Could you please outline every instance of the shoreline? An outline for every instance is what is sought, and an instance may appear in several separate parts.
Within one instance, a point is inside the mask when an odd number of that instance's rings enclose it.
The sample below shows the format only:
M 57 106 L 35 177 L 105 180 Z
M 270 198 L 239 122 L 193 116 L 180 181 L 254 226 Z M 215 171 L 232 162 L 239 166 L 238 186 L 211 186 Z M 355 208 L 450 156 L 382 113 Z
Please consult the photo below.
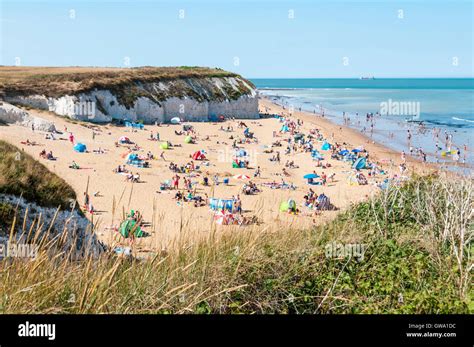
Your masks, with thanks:
M 391 160 L 395 166 L 401 163 L 401 153 L 382 144 L 375 141 L 368 136 L 355 129 L 345 125 L 340 125 L 322 116 L 321 114 L 295 110 L 290 116 L 290 112 L 272 101 L 267 96 L 260 96 L 259 101 L 259 107 L 263 107 L 263 114 L 267 111 L 271 113 L 293 117 L 297 118 L 315 125 L 319 127 L 326 138 L 332 138 L 334 142 L 342 143 L 346 143 L 354 147 L 362 145 L 370 153 L 371 157 L 377 159 L 384 168 L 390 160 Z M 425 163 L 421 160 L 413 157 L 407 154 L 406 159 L 407 168 L 409 172 L 420 174 L 427 174 L 435 172 L 446 171 L 439 164 L 433 163 Z
M 431 124 L 429 119 L 420 123 L 381 117 L 373 117 L 376 125 L 370 132 L 370 125 L 365 116 L 365 112 L 360 111 L 358 118 L 353 104 L 351 111 L 345 114 L 350 120 L 350 124 L 346 124 L 341 111 L 330 110 L 325 108 L 321 110 L 321 105 L 308 101 L 308 97 L 298 97 L 298 94 L 291 96 L 269 94 L 264 90 L 260 90 L 260 97 L 267 99 L 281 107 L 288 109 L 292 104 L 294 109 L 300 109 L 308 114 L 321 116 L 321 112 L 326 113 L 326 119 L 330 120 L 337 125 L 344 125 L 349 129 L 353 129 L 366 136 L 370 141 L 374 140 L 381 145 L 399 153 L 404 151 L 407 157 L 423 161 L 418 150 L 419 149 L 426 155 L 428 164 L 432 164 L 434 168 L 449 171 L 464 176 L 470 176 L 474 171 L 474 164 L 473 160 L 474 152 L 468 136 L 468 129 L 463 130 L 454 125 L 450 128 Z M 450 148 L 460 150 L 459 160 L 454 156 L 441 154 Z M 448 133 L 451 139 L 451 148 L 444 142 L 444 138 Z M 407 132 L 411 132 L 412 136 L 411 141 L 407 139 Z M 414 153 L 410 153 L 412 147 Z

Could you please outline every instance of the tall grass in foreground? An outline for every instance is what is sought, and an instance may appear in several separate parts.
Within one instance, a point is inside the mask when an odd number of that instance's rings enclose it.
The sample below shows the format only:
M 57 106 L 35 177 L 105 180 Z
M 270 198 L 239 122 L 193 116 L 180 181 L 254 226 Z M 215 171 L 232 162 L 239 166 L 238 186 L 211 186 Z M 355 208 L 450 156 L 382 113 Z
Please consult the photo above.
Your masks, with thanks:
M 44 244 L 35 260 L 11 258 L 0 261 L 0 313 L 327 313 L 465 313 L 473 310 L 472 282 L 473 220 L 473 181 L 469 179 L 450 180 L 442 177 L 415 177 L 401 187 L 392 187 L 363 203 L 355 205 L 328 224 L 309 230 L 287 230 L 263 231 L 259 228 L 240 230 L 220 235 L 211 232 L 207 239 L 194 243 L 184 243 L 176 249 L 143 261 L 106 254 L 97 259 L 92 258 L 73 262 L 60 254 L 51 256 L 54 243 Z M 364 243 L 366 247 L 363 259 L 327 257 L 325 250 L 326 245 L 333 242 L 344 244 Z

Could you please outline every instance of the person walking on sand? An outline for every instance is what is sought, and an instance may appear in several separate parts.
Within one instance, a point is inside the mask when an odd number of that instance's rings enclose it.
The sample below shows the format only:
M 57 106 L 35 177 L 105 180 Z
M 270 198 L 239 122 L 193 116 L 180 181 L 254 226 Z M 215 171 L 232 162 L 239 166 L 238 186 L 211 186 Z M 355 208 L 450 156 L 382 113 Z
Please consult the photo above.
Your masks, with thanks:
M 406 161 L 406 155 L 404 151 L 402 151 L 401 154 L 401 159 L 404 164 Z
M 258 166 L 254 174 L 254 177 L 261 177 L 261 171 L 260 166 Z
M 162 161 L 166 161 L 164 154 L 164 151 L 162 151 L 160 155 L 160 158 L 164 160 Z
M 327 176 L 325 172 L 322 172 L 321 178 L 321 182 L 323 186 L 325 186 L 327 181 Z

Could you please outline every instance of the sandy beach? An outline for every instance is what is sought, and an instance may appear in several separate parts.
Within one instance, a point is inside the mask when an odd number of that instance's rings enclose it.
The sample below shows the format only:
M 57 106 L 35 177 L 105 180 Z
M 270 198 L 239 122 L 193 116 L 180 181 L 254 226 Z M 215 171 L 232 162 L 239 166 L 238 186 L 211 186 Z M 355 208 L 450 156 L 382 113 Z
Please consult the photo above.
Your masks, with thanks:
M 197 140 L 194 144 L 184 143 L 185 135 L 177 135 L 174 131 L 182 131 L 182 125 L 146 125 L 144 131 L 113 125 L 99 125 L 75 122 L 43 111 L 29 110 L 31 114 L 52 121 L 61 135 L 56 135 L 56 140 L 44 139 L 46 134 L 16 125 L 0 126 L 0 138 L 14 144 L 40 161 L 70 184 L 77 193 L 78 201 L 82 204 L 86 188 L 96 212 L 92 215 L 85 213 L 95 223 L 97 236 L 107 244 L 128 244 L 116 230 L 129 210 L 140 210 L 144 220 L 144 229 L 150 236 L 135 240 L 135 247 L 142 252 L 152 252 L 169 247 L 178 238 L 187 238 L 191 241 L 198 237 L 210 235 L 214 232 L 245 232 L 249 227 L 269 231 L 287 227 L 309 228 L 315 223 L 321 223 L 333 218 L 338 212 L 380 190 L 377 186 L 384 178 L 399 174 L 400 154 L 373 142 L 357 131 L 334 124 L 320 116 L 304 112 L 294 112 L 291 118 L 303 121 L 299 128 L 301 132 L 308 133 L 313 129 L 319 129 L 328 142 L 342 144 L 349 149 L 363 146 L 370 154 L 370 158 L 386 171 L 386 175 L 369 178 L 367 185 L 350 185 L 347 179 L 351 172 L 350 163 L 332 159 L 329 152 L 321 151 L 330 167 L 323 169 L 316 166 L 309 153 L 301 151 L 284 154 L 289 133 L 280 133 L 281 122 L 274 117 L 243 121 L 259 141 L 240 145 L 249 155 L 249 168 L 232 168 L 232 161 L 234 157 L 233 140 L 245 137 L 237 119 L 218 123 L 190 123 L 194 128 Z M 194 193 L 203 197 L 230 198 L 239 194 L 242 201 L 243 215 L 250 220 L 253 216 L 258 223 L 247 226 L 226 225 L 222 226 L 216 225 L 213 214 L 208 206 L 194 207 L 192 203 L 180 202 L 174 199 L 176 190 L 160 190 L 160 184 L 176 175 L 168 168 L 171 162 L 181 166 L 191 161 L 190 155 L 200 150 L 204 151 L 209 163 L 194 160 L 194 165 L 199 166 L 191 175 Z M 151 151 L 154 157 L 149 168 L 137 168 L 127 165 L 127 169 L 140 176 L 140 183 L 127 182 L 125 175 L 112 172 L 120 165 L 124 165 L 133 145 L 115 145 L 121 136 L 126 136 L 141 149 L 134 152 L 142 156 Z M 301 206 L 304 196 L 310 187 L 318 194 L 323 193 L 329 197 L 337 211 L 323 211 L 316 216 Z M 264 98 L 259 101 L 260 112 L 288 116 L 288 111 Z M 257 194 L 249 195 L 242 194 L 242 185 L 246 182 L 232 177 L 239 174 L 248 175 L 261 191 Z M 335 177 L 325 185 L 309 186 L 303 176 L 313 172 Z M 301 210 L 297 215 L 279 212 L 280 203 L 291 198 L 295 200 Z M 408 172 L 427 172 L 436 168 L 407 157 Z M 87 145 L 87 153 L 77 153 L 68 139 L 69 132 L 74 135 L 75 141 Z M 283 179 L 285 183 L 295 185 L 296 189 L 272 189 L 267 185 L 272 182 L 281 183 Z M 57 159 L 53 161 L 38 158 L 42 149 L 52 152 Z M 159 146 L 162 141 L 168 141 L 174 145 L 170 150 L 162 150 Z M 269 160 L 277 151 L 281 154 L 280 164 Z M 293 161 L 296 168 L 286 168 L 286 175 L 283 171 L 286 161 Z M 159 134 L 160 141 L 150 141 L 150 133 Z M 26 140 L 39 143 L 33 147 L 21 143 Z M 205 187 L 201 182 L 206 175 L 211 185 Z M 213 175 L 218 175 L 220 184 L 213 185 Z M 183 179 L 186 175 L 181 173 L 180 188 L 184 193 Z M 81 169 L 69 169 L 73 160 Z M 260 177 L 253 177 L 257 166 L 261 171 Z M 281 147 L 271 146 L 277 140 L 283 143 Z M 225 177 L 229 178 L 229 184 L 221 184 Z M 315 141 L 315 148 L 320 148 L 322 142 Z M 96 153 L 100 149 L 106 153 Z M 163 152 L 164 160 L 159 156 Z

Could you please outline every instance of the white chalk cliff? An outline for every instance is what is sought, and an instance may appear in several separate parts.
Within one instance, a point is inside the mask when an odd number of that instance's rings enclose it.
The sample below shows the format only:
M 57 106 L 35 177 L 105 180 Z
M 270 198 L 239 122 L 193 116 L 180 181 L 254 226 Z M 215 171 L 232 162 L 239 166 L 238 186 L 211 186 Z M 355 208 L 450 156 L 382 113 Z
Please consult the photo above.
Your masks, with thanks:
M 175 116 L 187 121 L 209 121 L 220 115 L 238 118 L 258 118 L 258 97 L 256 89 L 240 77 L 210 77 L 208 78 L 191 78 L 175 80 L 142 83 L 138 81 L 131 85 L 113 89 L 96 89 L 75 95 L 64 95 L 56 97 L 48 97 L 44 95 L 27 95 L 7 96 L 5 100 L 17 104 L 50 111 L 74 119 L 99 123 L 109 122 L 115 119 L 134 121 L 142 121 L 146 123 L 167 122 Z
M 34 129 L 42 131 L 51 132 L 55 132 L 56 130 L 54 124 L 51 122 L 41 118 L 29 115 L 29 113 L 13 105 L 4 102 L 0 104 L 0 121 L 4 123 L 11 124 L 15 124 L 23 126 L 30 128 L 34 127 Z

